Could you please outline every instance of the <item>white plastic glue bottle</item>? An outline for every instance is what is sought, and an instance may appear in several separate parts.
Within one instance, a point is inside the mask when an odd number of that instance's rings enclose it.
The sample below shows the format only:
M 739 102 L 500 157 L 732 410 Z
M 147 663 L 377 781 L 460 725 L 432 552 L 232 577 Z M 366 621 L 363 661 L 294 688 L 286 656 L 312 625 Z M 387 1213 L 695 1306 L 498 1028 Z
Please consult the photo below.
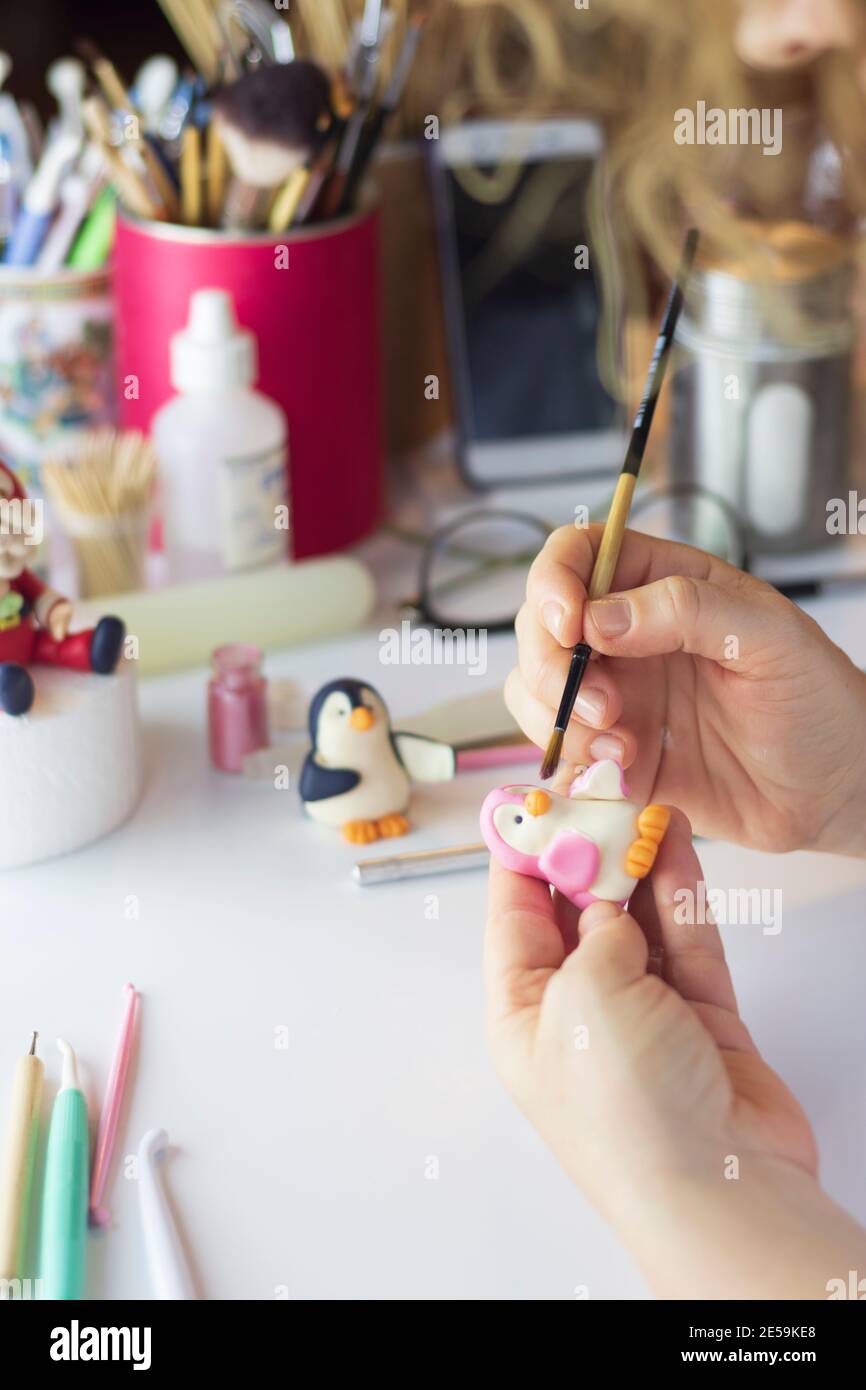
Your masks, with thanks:
M 165 548 L 170 582 L 192 581 L 231 571 L 251 569 L 287 558 L 287 428 L 285 414 L 274 401 L 252 388 L 257 376 L 256 337 L 238 326 L 231 295 L 221 289 L 196 290 L 191 297 L 187 327 L 172 337 L 170 347 L 171 382 L 177 393 L 153 416 L 151 431 L 159 465 Z

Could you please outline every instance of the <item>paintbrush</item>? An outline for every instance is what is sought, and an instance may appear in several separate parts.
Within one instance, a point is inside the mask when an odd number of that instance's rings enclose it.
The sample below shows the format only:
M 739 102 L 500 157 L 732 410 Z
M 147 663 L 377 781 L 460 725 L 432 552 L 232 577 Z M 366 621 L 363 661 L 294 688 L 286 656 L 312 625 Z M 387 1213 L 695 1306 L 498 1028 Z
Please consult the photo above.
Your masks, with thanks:
M 181 140 L 180 167 L 180 214 L 183 224 L 195 226 L 201 222 L 202 193 L 201 133 L 197 126 L 191 123 L 183 129 Z
M 363 16 L 358 30 L 357 49 L 350 65 L 349 84 L 354 97 L 354 105 L 342 131 L 333 173 L 322 195 L 320 214 L 324 219 L 338 214 L 346 206 L 348 183 L 352 171 L 358 163 L 362 147 L 362 137 L 371 108 L 380 60 L 383 31 L 382 20 L 382 0 L 366 0 Z
M 205 157 L 207 210 L 209 225 L 218 226 L 225 198 L 227 161 L 224 148 L 215 122 L 211 120 L 208 124 L 206 134 L 206 150 Z
M 78 41 L 77 48 L 92 69 L 109 107 L 122 116 L 128 115 L 134 118 L 131 122 L 123 122 L 122 129 L 124 140 L 137 154 L 156 194 L 165 216 L 171 220 L 178 216 L 178 202 L 176 190 L 158 154 L 144 136 L 139 124 L 140 116 L 129 92 L 111 61 L 88 39 Z
M 342 191 L 337 213 L 345 213 L 352 204 L 355 194 L 374 155 L 387 123 L 399 107 L 415 57 L 423 28 L 427 18 L 427 13 L 421 12 L 414 17 L 409 26 L 389 82 L 381 101 L 368 120 L 353 154 Z
M 141 173 L 126 164 L 121 154 L 111 143 L 111 125 L 110 114 L 103 100 L 96 95 L 85 100 L 82 109 L 83 121 L 91 139 L 102 151 L 109 177 L 123 203 L 135 215 L 148 219 L 161 217 L 163 210 L 152 194 Z
M 337 135 L 327 140 L 306 171 L 307 177 L 294 211 L 290 225 L 295 227 L 305 225 L 314 220 L 321 200 L 333 171 L 339 147 L 339 139 Z
M 307 175 L 291 216 L 290 226 L 301 226 L 315 220 L 334 171 L 347 121 L 353 109 L 353 103 L 346 78 L 340 73 L 332 75 L 330 95 L 333 117 L 331 125 L 321 146 L 308 162 L 304 171 Z
M 610 591 L 639 471 L 642 463 L 659 394 L 664 379 L 676 328 L 683 302 L 683 289 L 695 256 L 698 238 L 697 229 L 691 229 L 687 235 L 678 275 L 673 282 L 649 369 L 645 390 L 636 414 L 627 451 L 611 504 L 587 592 L 589 601 L 603 597 Z M 558 767 L 565 735 L 592 651 L 588 643 L 580 642 L 574 647 L 565 686 L 552 733 L 541 765 L 540 776 L 543 781 L 549 779 Z
M 211 16 L 207 9 L 202 13 L 200 0 L 157 0 L 195 67 L 209 86 L 218 79 L 220 55 L 219 46 L 214 37 L 214 26 L 210 23 Z

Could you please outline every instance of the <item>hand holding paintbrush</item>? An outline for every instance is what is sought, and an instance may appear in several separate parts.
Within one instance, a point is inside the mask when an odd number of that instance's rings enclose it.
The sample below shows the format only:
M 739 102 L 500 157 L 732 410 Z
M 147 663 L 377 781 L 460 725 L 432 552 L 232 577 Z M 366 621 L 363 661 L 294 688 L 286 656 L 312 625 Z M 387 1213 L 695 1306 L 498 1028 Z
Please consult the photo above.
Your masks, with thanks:
M 643 459 L 658 398 L 664 378 L 683 301 L 683 288 L 695 256 L 698 234 L 694 228 L 687 234 L 680 270 L 671 290 L 650 366 L 645 391 L 636 415 L 625 459 L 610 508 L 588 588 L 588 599 L 602 598 L 610 591 L 620 552 L 637 479 Z M 550 779 L 559 764 L 564 738 L 592 652 L 588 643 L 580 642 L 575 647 L 553 731 L 546 749 L 540 772 L 542 780 Z

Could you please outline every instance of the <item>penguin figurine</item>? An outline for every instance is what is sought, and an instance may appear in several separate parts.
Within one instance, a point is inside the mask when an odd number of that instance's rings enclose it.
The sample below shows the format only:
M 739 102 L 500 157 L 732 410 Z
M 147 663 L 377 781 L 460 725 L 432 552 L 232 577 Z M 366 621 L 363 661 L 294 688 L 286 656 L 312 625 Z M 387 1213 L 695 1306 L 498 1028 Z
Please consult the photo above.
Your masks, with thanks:
M 450 780 L 456 773 L 456 754 L 449 745 L 413 734 L 392 732 L 387 708 L 380 694 L 368 684 L 352 678 L 340 678 L 321 687 L 310 704 L 309 717 L 311 749 L 304 762 L 300 780 L 300 795 L 308 816 L 322 824 L 341 829 L 345 839 L 353 844 L 369 844 L 380 838 L 401 836 L 409 830 L 407 812 L 412 781 L 431 782 Z
M 527 785 L 498 788 L 486 797 L 481 814 L 481 832 L 492 854 L 510 870 L 548 882 L 580 909 L 601 898 L 625 904 L 637 883 L 650 872 L 671 817 L 668 808 L 655 804 L 642 808 L 630 801 L 619 763 L 605 759 L 590 765 L 572 784 L 567 797 Z

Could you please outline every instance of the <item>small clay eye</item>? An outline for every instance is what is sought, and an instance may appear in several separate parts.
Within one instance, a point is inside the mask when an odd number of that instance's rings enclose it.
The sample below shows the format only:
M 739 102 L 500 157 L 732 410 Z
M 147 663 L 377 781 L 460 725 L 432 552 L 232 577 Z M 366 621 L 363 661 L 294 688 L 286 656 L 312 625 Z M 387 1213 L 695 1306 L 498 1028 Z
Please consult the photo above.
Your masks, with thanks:
M 518 824 L 522 823 L 523 819 L 523 815 L 516 815 L 514 819 L 515 823 Z

